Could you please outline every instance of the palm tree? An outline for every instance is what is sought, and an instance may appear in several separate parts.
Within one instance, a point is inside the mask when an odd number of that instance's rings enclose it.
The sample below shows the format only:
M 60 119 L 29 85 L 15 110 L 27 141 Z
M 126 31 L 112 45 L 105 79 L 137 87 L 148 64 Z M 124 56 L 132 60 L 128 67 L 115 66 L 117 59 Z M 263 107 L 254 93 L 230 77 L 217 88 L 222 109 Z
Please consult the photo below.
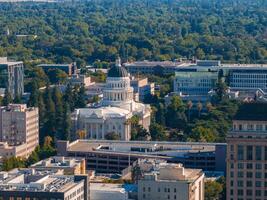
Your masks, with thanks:
M 202 111 L 203 106 L 201 102 L 198 102 L 197 105 L 198 113 L 198 117 L 200 117 L 201 109 Z
M 209 113 L 213 108 L 212 104 L 209 102 L 206 103 L 206 107 L 208 111 Z
M 188 101 L 187 103 L 188 115 L 188 120 L 190 123 L 191 108 L 192 110 L 193 105 L 192 101 Z

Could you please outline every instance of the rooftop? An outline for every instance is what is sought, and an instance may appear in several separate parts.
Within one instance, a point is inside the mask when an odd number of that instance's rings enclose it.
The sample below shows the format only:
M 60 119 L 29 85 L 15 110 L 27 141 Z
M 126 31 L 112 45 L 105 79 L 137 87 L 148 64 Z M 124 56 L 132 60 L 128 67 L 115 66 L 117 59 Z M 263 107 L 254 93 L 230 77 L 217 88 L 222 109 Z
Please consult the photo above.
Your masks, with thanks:
M 57 67 L 61 66 L 66 66 L 67 67 L 71 64 L 40 64 L 37 66 L 42 67 L 56 67 L 59 66 Z
M 215 143 L 196 143 L 174 142 L 170 142 L 148 141 L 120 141 L 98 140 L 76 140 L 68 145 L 68 151 L 73 152 L 99 152 L 109 154 L 126 154 L 134 156 L 145 157 L 149 157 L 166 158 L 170 155 L 182 156 L 186 153 L 210 152 L 214 152 L 217 144 Z M 226 145 L 221 143 L 217 145 Z
M 0 110 L 4 111 L 5 112 L 24 112 L 31 111 L 37 108 L 32 107 L 28 107 L 28 109 L 26 104 L 9 104 L 8 106 L 4 106 L 0 107 L 1 108 Z
M 8 57 L 0 57 L 0 65 L 9 65 L 7 66 L 12 65 L 23 64 L 23 62 L 21 61 L 11 61 L 6 58 Z
M 144 60 L 146 61 L 140 61 L 132 62 L 124 63 L 124 66 L 126 67 L 130 66 L 141 67 L 145 66 L 148 67 L 152 66 L 151 67 L 159 66 L 166 67 L 174 67 L 182 63 L 180 62 L 164 61 L 150 61 Z
M 74 180 L 74 176 L 70 176 L 62 175 L 59 171 L 51 170 L 45 170 L 25 169 L 16 169 L 9 172 L 0 172 L 0 191 L 13 191 L 46 192 L 64 192 L 68 190 L 77 184 Z
M 130 112 L 128 110 L 116 107 L 100 107 L 98 108 L 85 108 L 77 109 L 76 112 L 83 116 L 94 116 L 98 118 L 107 117 L 119 117 L 117 118 L 123 117 L 130 114 Z
M 46 167 L 61 168 L 65 168 L 74 167 L 78 165 L 82 162 L 83 159 L 81 158 L 63 157 L 57 156 L 53 156 L 55 157 L 51 157 L 38 162 L 30 166 L 33 167 L 37 167 L 35 168 L 42 167 Z
M 184 168 L 182 164 L 161 163 L 160 163 L 157 168 L 154 168 L 152 172 L 148 173 L 145 173 L 145 175 L 144 179 L 150 180 L 152 178 L 150 177 L 155 177 L 157 181 L 169 181 L 167 182 L 174 181 L 185 181 L 192 182 L 200 177 L 203 173 L 201 169 L 194 169 Z

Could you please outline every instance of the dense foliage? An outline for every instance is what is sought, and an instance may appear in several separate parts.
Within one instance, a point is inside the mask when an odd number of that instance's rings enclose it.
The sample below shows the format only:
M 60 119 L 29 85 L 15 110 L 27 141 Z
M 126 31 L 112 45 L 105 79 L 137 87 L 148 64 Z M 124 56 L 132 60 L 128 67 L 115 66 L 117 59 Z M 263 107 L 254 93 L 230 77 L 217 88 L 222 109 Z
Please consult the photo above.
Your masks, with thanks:
M 113 61 L 119 53 L 124 60 L 141 60 L 145 59 L 158 60 L 174 59 L 182 57 L 205 59 L 220 59 L 228 62 L 232 61 L 243 62 L 266 62 L 267 58 L 266 42 L 267 12 L 266 14 L 267 4 L 265 0 L 182 0 L 93 0 L 85 1 L 55 3 L 18 3 L 14 4 L 0 3 L 0 56 L 7 56 L 32 63 L 48 61 L 59 62 L 67 62 L 76 61 L 80 67 L 88 63 L 94 63 L 98 66 L 108 66 L 105 61 L 103 65 L 97 60 L 106 61 Z

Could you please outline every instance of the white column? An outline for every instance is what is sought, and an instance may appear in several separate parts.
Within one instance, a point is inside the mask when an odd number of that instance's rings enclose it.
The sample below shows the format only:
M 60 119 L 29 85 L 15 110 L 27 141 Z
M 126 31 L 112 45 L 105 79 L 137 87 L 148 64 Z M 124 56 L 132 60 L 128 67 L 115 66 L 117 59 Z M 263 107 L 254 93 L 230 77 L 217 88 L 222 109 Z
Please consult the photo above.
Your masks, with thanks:
M 92 130 L 92 124 L 90 124 L 90 138 L 92 139 L 93 138 L 92 135 L 93 135 Z
M 97 122 L 96 127 L 96 139 L 99 139 L 99 129 L 98 128 L 99 124 Z
M 104 137 L 104 126 L 105 124 L 103 122 L 102 127 L 102 139 L 106 139 Z

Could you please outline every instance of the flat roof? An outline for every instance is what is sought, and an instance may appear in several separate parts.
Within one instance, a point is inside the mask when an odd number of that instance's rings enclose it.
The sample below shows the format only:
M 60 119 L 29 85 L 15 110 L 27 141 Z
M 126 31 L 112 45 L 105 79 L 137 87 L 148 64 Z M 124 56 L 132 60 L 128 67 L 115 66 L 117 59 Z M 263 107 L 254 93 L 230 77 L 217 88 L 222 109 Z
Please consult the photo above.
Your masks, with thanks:
M 63 192 L 67 191 L 74 186 L 82 181 L 76 182 L 74 180 L 74 176 L 68 175 L 57 174 L 57 171 L 53 170 L 46 170 L 24 169 L 16 169 L 9 172 L 0 172 L 0 191 L 16 191 L 39 192 Z
M 227 145 L 224 143 L 201 143 L 173 142 L 145 141 L 131 141 L 97 140 L 77 140 L 69 144 L 67 151 L 70 152 L 90 152 L 108 154 L 124 155 L 128 155 L 142 157 L 151 157 L 164 158 L 169 157 L 168 155 L 172 153 L 179 153 L 182 155 L 185 153 L 195 153 L 210 152 L 214 152 L 217 145 Z

